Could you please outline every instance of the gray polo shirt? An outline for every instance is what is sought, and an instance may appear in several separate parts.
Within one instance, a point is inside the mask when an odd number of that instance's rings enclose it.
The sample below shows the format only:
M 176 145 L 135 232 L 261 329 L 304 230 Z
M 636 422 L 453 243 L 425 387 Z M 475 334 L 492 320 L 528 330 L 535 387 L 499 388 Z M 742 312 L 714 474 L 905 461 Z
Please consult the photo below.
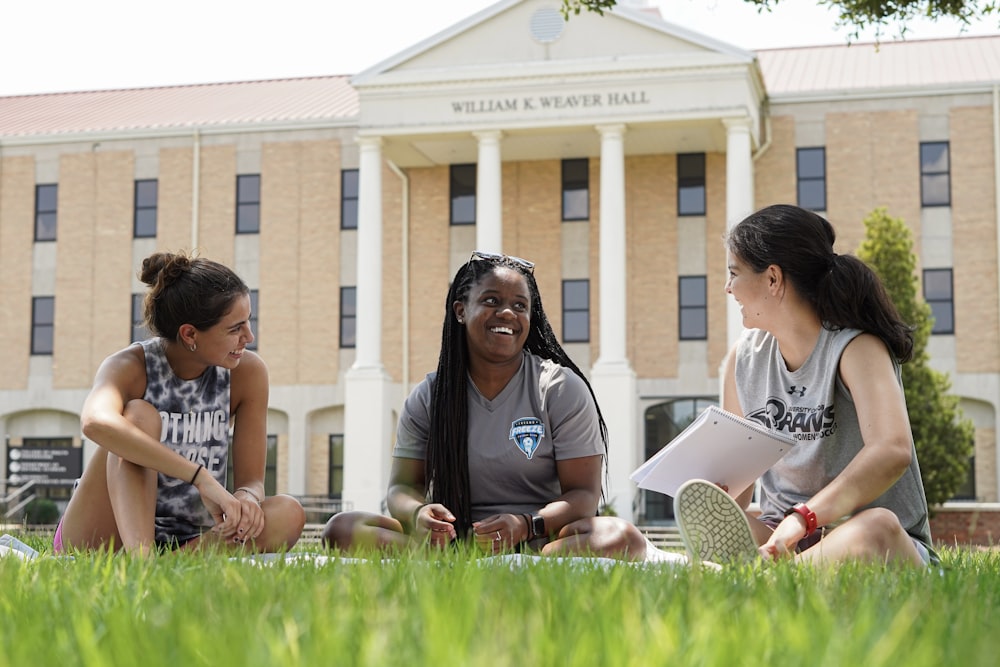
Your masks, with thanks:
M 469 459 L 472 521 L 477 521 L 493 514 L 535 512 L 562 494 L 556 467 L 556 461 L 605 454 L 596 408 L 586 384 L 571 370 L 525 351 L 520 369 L 494 400 L 487 400 L 477 389 L 471 379 L 467 379 L 469 434 Z M 436 373 L 430 373 L 406 399 L 399 422 L 393 455 L 400 458 L 425 459 L 430 417 L 431 387 Z

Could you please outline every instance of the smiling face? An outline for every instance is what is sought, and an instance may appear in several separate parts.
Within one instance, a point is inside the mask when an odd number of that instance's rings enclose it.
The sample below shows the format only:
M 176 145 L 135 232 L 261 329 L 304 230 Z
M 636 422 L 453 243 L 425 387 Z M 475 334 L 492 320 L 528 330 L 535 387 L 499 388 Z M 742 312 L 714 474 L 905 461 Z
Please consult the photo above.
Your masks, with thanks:
M 750 266 L 731 251 L 727 251 L 728 279 L 725 286 L 726 292 L 734 297 L 740 307 L 744 326 L 748 328 L 764 328 L 762 324 L 770 297 L 771 271 L 767 270 L 757 273 Z
M 231 369 L 235 368 L 241 360 L 247 345 L 253 342 L 254 338 L 249 322 L 251 313 L 250 298 L 248 294 L 241 294 L 235 298 L 231 306 L 217 323 L 208 329 L 195 333 L 195 341 L 197 345 L 197 353 L 209 364 Z
M 494 363 L 519 360 L 529 332 L 531 308 L 531 298 L 527 281 L 523 275 L 513 269 L 497 266 L 470 289 L 465 301 L 456 301 L 453 305 L 454 314 L 465 327 L 471 362 L 483 361 Z

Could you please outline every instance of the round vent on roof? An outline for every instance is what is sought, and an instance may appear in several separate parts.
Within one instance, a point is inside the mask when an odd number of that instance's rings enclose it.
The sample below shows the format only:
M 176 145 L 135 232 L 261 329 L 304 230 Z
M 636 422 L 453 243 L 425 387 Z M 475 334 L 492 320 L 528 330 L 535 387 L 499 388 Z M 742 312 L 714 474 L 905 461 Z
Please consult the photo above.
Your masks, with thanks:
M 563 17 L 559 10 L 549 7 L 538 9 L 533 15 L 530 22 L 530 31 L 533 38 L 539 42 L 545 44 L 553 42 L 559 38 L 564 30 L 565 22 Z

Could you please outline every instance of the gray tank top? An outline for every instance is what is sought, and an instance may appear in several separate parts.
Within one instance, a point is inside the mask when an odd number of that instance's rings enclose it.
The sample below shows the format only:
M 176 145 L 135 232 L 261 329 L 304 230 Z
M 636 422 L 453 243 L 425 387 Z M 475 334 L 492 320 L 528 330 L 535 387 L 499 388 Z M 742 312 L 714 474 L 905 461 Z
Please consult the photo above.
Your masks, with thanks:
M 158 410 L 162 421 L 161 443 L 193 462 L 201 464 L 222 486 L 226 484 L 229 442 L 230 390 L 230 371 L 211 365 L 200 377 L 185 381 L 174 374 L 165 356 L 161 338 L 154 338 L 139 342 L 144 351 L 146 370 L 146 390 L 143 398 Z M 182 543 L 199 535 L 214 524 L 202 501 L 198 490 L 186 480 L 182 480 L 159 473 L 155 526 L 155 538 L 158 543 L 178 542 Z
M 755 329 L 745 331 L 736 348 L 735 377 L 739 402 L 745 417 L 759 422 L 772 429 L 787 432 L 797 439 L 797 446 L 761 477 L 761 520 L 782 520 L 785 511 L 796 503 L 805 502 L 839 475 L 863 446 L 856 408 L 851 395 L 839 376 L 839 360 L 848 343 L 863 332 L 855 329 L 833 331 L 823 328 L 814 349 L 804 364 L 796 371 L 789 371 L 779 351 L 777 341 L 767 332 Z M 911 443 L 912 457 L 909 468 L 897 482 L 867 507 L 884 507 L 894 512 L 909 535 L 931 549 L 928 510 L 915 449 Z M 901 383 L 900 368 L 895 364 L 897 380 Z

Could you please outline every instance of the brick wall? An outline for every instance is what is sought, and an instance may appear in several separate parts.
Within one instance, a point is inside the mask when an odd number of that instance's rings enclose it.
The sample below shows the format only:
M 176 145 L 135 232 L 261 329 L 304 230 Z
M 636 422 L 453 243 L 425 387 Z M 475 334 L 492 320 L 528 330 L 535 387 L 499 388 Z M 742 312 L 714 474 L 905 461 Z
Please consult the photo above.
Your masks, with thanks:
M 989 546 L 1000 544 L 1000 503 L 955 503 L 936 508 L 934 516 L 931 520 L 931 534 L 936 544 L 943 546 L 966 546 L 970 545 Z

